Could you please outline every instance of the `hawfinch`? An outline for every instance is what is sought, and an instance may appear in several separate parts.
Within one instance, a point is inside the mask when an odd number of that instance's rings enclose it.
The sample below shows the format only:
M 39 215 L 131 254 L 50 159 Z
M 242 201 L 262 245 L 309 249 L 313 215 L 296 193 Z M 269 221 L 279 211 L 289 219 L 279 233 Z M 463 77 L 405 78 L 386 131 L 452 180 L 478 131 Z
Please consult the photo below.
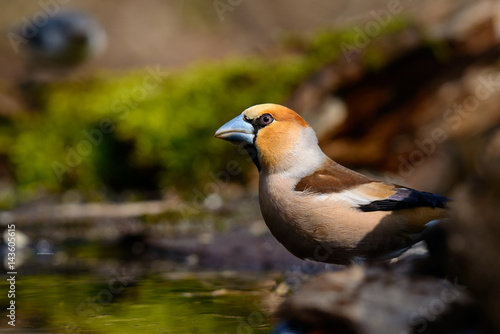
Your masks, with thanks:
M 448 198 L 372 179 L 342 166 L 325 155 L 318 145 L 318 140 L 314 131 L 303 118 L 293 111 L 283 106 L 272 104 L 261 104 L 249 108 L 217 130 L 215 137 L 244 146 L 250 154 L 259 171 L 259 202 L 263 217 L 272 234 L 293 254 L 299 258 L 338 264 L 376 260 L 384 260 L 399 256 L 426 235 L 434 224 L 448 215 L 445 207 Z

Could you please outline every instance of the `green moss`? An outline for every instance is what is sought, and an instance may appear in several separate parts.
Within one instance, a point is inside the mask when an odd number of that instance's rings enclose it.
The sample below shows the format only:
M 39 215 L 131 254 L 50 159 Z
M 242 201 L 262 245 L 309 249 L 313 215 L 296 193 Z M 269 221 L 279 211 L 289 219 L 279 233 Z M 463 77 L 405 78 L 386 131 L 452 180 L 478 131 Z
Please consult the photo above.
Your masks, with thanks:
M 214 63 L 199 64 L 188 69 L 158 77 L 156 82 L 150 73 L 153 67 L 141 72 L 110 78 L 108 73 L 88 81 L 51 85 L 44 110 L 37 114 L 27 114 L 13 121 L 13 131 L 8 131 L 15 140 L 9 140 L 10 136 L 0 137 L 0 148 L 11 146 L 6 153 L 14 166 L 16 180 L 21 188 L 31 192 L 43 189 L 53 191 L 71 187 L 83 189 L 94 189 L 108 184 L 102 173 L 118 173 L 129 170 L 138 170 L 138 177 L 151 178 L 151 175 L 141 175 L 140 171 L 151 171 L 156 174 L 152 177 L 160 187 L 192 187 L 210 180 L 210 172 L 216 173 L 225 170 L 228 160 L 235 159 L 241 162 L 241 167 L 245 169 L 249 167 L 233 147 L 213 138 L 213 134 L 219 126 L 247 107 L 262 102 L 282 102 L 306 73 L 292 61 L 277 62 L 254 59 L 246 59 Z M 115 156 L 115 150 L 121 151 L 121 156 Z M 132 182 L 124 177 L 123 183 Z
M 166 74 L 163 69 L 152 66 L 126 74 L 102 73 L 83 81 L 50 84 L 46 87 L 42 110 L 25 114 L 0 124 L 0 154 L 6 155 L 15 174 L 15 180 L 24 199 L 42 191 L 59 192 L 69 188 L 78 189 L 88 197 L 98 189 L 129 190 L 154 190 L 171 187 L 193 196 L 193 189 L 203 190 L 214 181 L 214 175 L 225 172 L 229 161 L 235 161 L 241 172 L 230 177 L 230 181 L 244 181 L 247 170 L 253 167 L 245 154 L 224 142 L 213 138 L 213 134 L 218 127 L 251 105 L 268 102 L 283 103 L 303 79 L 325 64 L 333 61 L 342 55 L 342 46 L 355 43 L 356 31 L 351 29 L 321 31 L 311 38 L 301 40 L 301 51 L 276 59 L 252 57 L 202 63 Z M 399 31 L 406 26 L 396 19 L 382 30 L 380 35 Z M 382 63 L 383 52 L 375 50 L 365 56 L 372 64 Z

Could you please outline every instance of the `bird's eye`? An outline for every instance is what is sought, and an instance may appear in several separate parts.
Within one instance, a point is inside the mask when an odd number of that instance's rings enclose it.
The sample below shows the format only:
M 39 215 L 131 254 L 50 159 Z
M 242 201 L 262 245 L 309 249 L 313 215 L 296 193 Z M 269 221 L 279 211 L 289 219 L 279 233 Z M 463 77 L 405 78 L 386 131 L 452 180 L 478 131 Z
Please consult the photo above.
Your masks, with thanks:
M 259 122 L 261 126 L 265 126 L 273 122 L 274 119 L 273 118 L 270 114 L 264 114 L 259 118 Z

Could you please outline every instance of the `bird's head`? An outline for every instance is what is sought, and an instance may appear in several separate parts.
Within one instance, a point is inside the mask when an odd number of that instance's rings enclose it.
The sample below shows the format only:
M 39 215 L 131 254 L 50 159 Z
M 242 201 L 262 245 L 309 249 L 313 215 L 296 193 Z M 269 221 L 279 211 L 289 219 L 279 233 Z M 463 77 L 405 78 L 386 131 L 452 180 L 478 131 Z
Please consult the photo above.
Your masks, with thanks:
M 303 118 L 292 110 L 283 106 L 274 104 L 260 104 L 249 108 L 217 130 L 215 137 L 229 141 L 237 145 L 244 145 L 259 169 L 276 172 L 295 169 L 304 164 L 304 159 L 314 159 L 310 161 L 314 166 L 314 160 L 322 160 L 324 155 L 317 145 L 318 141 L 315 132 Z

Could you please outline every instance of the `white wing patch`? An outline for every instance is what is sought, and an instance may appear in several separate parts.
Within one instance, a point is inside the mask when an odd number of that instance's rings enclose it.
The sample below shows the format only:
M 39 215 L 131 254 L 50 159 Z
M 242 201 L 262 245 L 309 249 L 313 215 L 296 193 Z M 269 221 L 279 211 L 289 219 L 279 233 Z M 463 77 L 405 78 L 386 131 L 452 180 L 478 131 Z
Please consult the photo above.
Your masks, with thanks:
M 347 203 L 351 206 L 356 208 L 365 205 L 372 203 L 373 201 L 382 200 L 386 198 L 379 198 L 381 197 L 367 195 L 366 193 L 355 189 L 351 189 L 349 190 L 345 190 L 341 192 L 337 193 L 329 194 L 319 194 L 321 195 L 315 194 L 313 195 L 317 201 L 328 201 L 337 202 L 341 201 Z
M 354 190 L 348 190 L 341 192 L 338 196 L 342 199 L 350 203 L 352 206 L 357 207 L 364 205 L 370 204 L 373 200 L 375 200 L 372 196 L 369 197 L 362 193 Z

